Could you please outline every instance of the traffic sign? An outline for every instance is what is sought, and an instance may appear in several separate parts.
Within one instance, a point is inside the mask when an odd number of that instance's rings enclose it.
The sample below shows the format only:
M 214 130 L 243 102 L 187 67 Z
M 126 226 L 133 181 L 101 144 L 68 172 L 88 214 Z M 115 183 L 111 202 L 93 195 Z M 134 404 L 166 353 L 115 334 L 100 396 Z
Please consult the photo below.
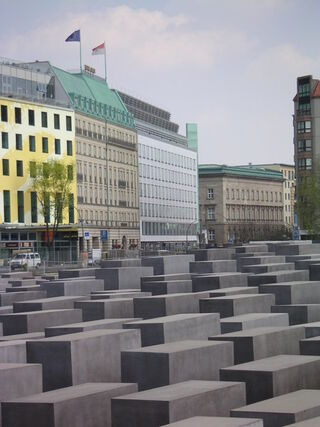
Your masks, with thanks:
M 108 230 L 100 230 L 100 237 L 101 241 L 107 241 L 108 239 Z
M 84 238 L 85 240 L 89 240 L 90 239 L 90 235 L 89 231 L 84 231 Z

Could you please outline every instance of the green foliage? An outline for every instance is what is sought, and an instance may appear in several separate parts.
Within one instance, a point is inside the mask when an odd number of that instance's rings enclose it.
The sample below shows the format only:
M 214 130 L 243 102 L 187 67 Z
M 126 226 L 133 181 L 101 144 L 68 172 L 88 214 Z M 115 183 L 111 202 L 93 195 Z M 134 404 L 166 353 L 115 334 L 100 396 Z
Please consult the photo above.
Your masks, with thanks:
M 47 231 L 47 241 L 48 245 L 51 245 L 56 236 L 59 226 L 63 221 L 63 215 L 64 209 L 68 206 L 71 193 L 72 182 L 74 178 L 72 165 L 66 165 L 62 162 L 57 160 L 52 160 L 46 163 L 36 162 L 30 162 L 30 176 L 32 181 L 31 190 L 36 192 L 40 207 L 42 216 L 43 215 Z M 52 238 L 49 237 L 49 231 L 50 225 L 52 228 Z
M 300 227 L 308 231 L 311 236 L 315 237 L 319 236 L 320 232 L 320 180 L 318 174 L 313 174 L 312 176 L 304 177 L 303 181 L 299 184 L 297 198 L 297 204 L 296 204 Z

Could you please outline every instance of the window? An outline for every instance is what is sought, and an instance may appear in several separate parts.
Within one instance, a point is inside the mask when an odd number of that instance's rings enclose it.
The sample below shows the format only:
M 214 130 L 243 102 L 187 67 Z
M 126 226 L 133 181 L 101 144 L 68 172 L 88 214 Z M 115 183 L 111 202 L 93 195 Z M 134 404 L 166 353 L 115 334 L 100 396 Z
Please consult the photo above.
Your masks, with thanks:
M 36 151 L 35 142 L 35 136 L 29 136 L 29 150 L 30 152 L 34 152 Z
M 19 160 L 17 160 L 16 163 L 16 172 L 17 176 L 18 176 L 22 177 L 23 175 L 23 161 Z
M 73 167 L 72 165 L 68 165 L 67 168 L 67 172 L 68 178 L 69 180 L 73 180 Z
M 28 113 L 28 119 L 29 125 L 30 125 L 34 126 L 35 124 L 35 119 L 34 110 L 30 110 L 29 108 Z
M 17 124 L 21 124 L 21 108 L 17 107 L 15 107 L 15 123 Z
M 22 135 L 20 134 L 16 134 L 16 150 L 22 150 Z
M 300 121 L 298 122 L 297 123 L 297 132 L 300 133 L 310 133 L 311 131 L 311 121 Z
M 54 129 L 60 129 L 60 118 L 59 114 L 54 114 Z
M 2 148 L 6 149 L 10 148 L 8 147 L 9 143 L 8 138 L 8 133 L 6 132 L 2 132 Z
M 73 152 L 72 147 L 72 142 L 71 140 L 67 140 L 67 154 L 68 156 L 72 156 Z
M 48 153 L 48 138 L 46 137 L 42 137 L 42 152 L 44 153 Z
M 209 207 L 207 210 L 207 219 L 212 220 L 214 220 L 214 214 L 215 212 L 214 207 Z
M 47 112 L 41 112 L 41 123 L 42 127 L 46 128 L 48 127 L 47 116 Z
M 298 152 L 303 152 L 312 151 L 312 141 L 309 139 L 305 140 L 298 140 Z
M 33 223 L 37 223 L 37 196 L 36 192 L 31 192 L 31 222 Z
M 4 222 L 10 222 L 10 192 L 9 190 L 5 190 L 3 191 L 4 209 Z
M 73 194 L 70 194 L 69 197 L 69 224 L 73 224 L 74 222 L 74 198 Z
M 66 130 L 68 131 L 72 131 L 72 120 L 71 116 L 66 116 Z
M 213 229 L 209 229 L 208 234 L 208 240 L 211 241 L 215 240 L 215 233 Z
M 17 197 L 18 215 L 18 222 L 20 223 L 24 223 L 24 192 L 22 191 L 18 191 L 17 193 Z
M 298 91 L 299 97 L 303 97 L 311 95 L 310 94 L 310 83 L 308 82 L 306 83 L 299 84 L 298 89 Z
M 310 158 L 305 158 L 301 159 L 298 159 L 298 169 L 303 170 L 308 170 L 312 169 L 312 159 Z
M 30 177 L 33 178 L 37 177 L 36 176 L 36 162 L 32 161 L 30 161 L 29 164 Z
M 9 176 L 9 160 L 7 159 L 2 159 L 2 174 L 5 176 Z
M 208 188 L 208 199 L 214 199 L 214 192 L 213 188 Z
M 6 122 L 8 121 L 8 117 L 7 106 L 3 105 L 1 105 L 1 121 Z
M 61 148 L 60 139 L 55 139 L 55 154 L 61 154 Z

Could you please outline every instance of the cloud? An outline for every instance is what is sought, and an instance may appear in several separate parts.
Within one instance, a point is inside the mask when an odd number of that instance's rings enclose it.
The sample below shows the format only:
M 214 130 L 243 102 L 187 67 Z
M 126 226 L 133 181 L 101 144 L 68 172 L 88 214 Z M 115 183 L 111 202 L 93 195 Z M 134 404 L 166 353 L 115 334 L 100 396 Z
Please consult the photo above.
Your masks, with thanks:
M 10 54 L 30 59 L 43 59 L 52 58 L 60 63 L 69 62 L 69 56 L 74 54 L 74 46 L 65 45 L 64 38 L 75 29 L 81 27 L 82 43 L 85 58 L 89 56 L 91 48 L 105 40 L 107 44 L 109 54 L 126 66 L 164 72 L 189 66 L 199 69 L 207 69 L 213 66 L 216 62 L 225 57 L 238 56 L 251 49 L 254 44 L 243 32 L 194 28 L 190 19 L 182 14 L 169 15 L 157 10 L 135 9 L 125 6 L 106 8 L 98 12 L 84 13 L 68 15 L 64 19 L 43 25 L 25 34 L 14 37 L 4 41 L 3 45 Z

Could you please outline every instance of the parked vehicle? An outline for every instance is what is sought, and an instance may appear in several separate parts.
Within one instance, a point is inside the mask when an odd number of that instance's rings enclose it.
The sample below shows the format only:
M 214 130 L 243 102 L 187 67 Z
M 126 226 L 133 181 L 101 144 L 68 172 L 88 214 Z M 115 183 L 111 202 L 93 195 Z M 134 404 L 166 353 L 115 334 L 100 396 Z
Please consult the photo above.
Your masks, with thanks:
M 39 253 L 17 253 L 11 261 L 10 265 L 12 270 L 16 269 L 33 268 L 39 268 L 41 264 L 41 259 Z

